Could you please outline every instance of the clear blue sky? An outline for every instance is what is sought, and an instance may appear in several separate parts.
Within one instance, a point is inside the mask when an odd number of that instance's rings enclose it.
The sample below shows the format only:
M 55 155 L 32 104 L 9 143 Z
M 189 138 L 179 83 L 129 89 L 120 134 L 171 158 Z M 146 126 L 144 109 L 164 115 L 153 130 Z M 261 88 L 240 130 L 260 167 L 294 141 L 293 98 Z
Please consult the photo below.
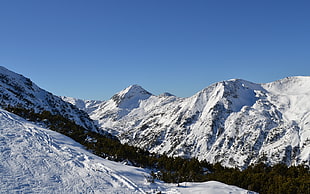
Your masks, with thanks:
M 0 65 L 28 77 L 41 87 L 57 95 L 70 96 L 85 99 L 108 99 L 114 94 L 132 84 L 138 84 L 154 94 L 169 92 L 181 97 L 190 96 L 213 83 L 234 78 L 239 78 L 259 83 L 269 82 L 289 76 L 302 75 L 310 75 L 310 1 L 258 0 L 113 0 L 0 0 Z

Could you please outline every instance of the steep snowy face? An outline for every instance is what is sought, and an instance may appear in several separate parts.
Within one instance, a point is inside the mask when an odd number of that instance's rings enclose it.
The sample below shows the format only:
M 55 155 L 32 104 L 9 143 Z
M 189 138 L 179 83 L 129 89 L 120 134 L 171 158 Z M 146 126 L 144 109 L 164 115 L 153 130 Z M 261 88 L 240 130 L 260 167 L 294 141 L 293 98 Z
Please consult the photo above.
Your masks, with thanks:
M 11 106 L 17 107 L 22 107 L 26 109 L 34 109 L 36 112 L 49 111 L 54 114 L 59 114 L 73 121 L 77 124 L 91 130 L 97 130 L 93 122 L 85 112 L 80 110 L 71 104 L 62 100 L 62 99 L 40 88 L 29 79 L 23 76 L 10 71 L 5 68 L 0 66 L 0 104 L 2 107 Z
M 253 163 L 262 162 L 273 164 L 283 162 L 289 165 L 304 164 L 309 165 L 310 133 L 309 123 L 310 102 L 309 104 L 310 81 L 309 77 L 293 77 L 266 84 L 256 84 L 244 80 L 236 79 L 216 83 L 206 88 L 189 98 L 179 98 L 174 96 L 164 95 L 155 96 L 151 94 L 141 100 L 133 100 L 133 105 L 120 106 L 129 108 L 120 108 L 118 103 L 112 99 L 99 105 L 97 109 L 89 112 L 91 118 L 99 122 L 101 130 L 112 132 L 117 135 L 122 141 L 157 153 L 165 153 L 171 156 L 194 157 L 214 163 L 219 162 L 226 166 L 244 168 Z M 131 99 L 141 99 L 139 94 L 137 97 L 131 97 Z M 116 96 L 124 96 L 122 91 Z
M 149 177 L 147 170 L 128 166 L 100 158 L 84 150 L 81 145 L 69 138 L 56 132 L 42 128 L 27 121 L 9 112 L 0 109 L 0 193 L 143 193 L 158 193 L 158 192 L 179 194 L 184 193 L 200 193 L 203 191 L 208 191 L 208 193 L 233 193 L 237 194 L 248 193 L 253 193 L 240 188 L 213 181 L 202 183 L 184 183 L 187 187 L 178 187 L 174 184 L 165 184 L 155 180 L 155 184 L 147 182 L 145 177 Z
M 304 162 L 309 166 L 310 156 L 310 105 L 309 101 L 310 93 L 310 76 L 299 76 L 297 77 L 289 77 L 275 82 L 261 85 L 270 93 L 266 97 L 268 101 L 274 105 L 281 114 L 281 120 L 282 122 L 279 128 L 273 132 L 271 136 L 273 141 L 276 138 L 283 140 L 282 141 L 282 145 L 275 142 L 271 143 L 278 149 L 285 150 L 286 155 L 297 156 L 292 158 L 286 157 L 286 162 L 289 163 L 290 159 L 293 164 L 303 163 Z

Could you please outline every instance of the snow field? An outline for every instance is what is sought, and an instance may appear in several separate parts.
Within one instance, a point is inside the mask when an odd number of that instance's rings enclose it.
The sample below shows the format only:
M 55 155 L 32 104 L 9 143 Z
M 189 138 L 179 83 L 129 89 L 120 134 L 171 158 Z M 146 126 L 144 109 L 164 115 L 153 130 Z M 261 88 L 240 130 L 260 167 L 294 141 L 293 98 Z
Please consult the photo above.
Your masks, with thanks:
M 216 182 L 196 183 L 182 183 L 179 188 L 174 184 L 167 184 L 157 181 L 154 183 L 147 182 L 148 170 L 129 166 L 103 159 L 92 154 L 85 150 L 81 145 L 69 138 L 56 132 L 37 126 L 9 112 L 0 109 L 0 193 L 110 193 L 155 193 L 159 191 L 172 194 L 183 193 L 200 193 L 204 191 L 208 191 L 208 193 L 246 193 L 246 190 Z

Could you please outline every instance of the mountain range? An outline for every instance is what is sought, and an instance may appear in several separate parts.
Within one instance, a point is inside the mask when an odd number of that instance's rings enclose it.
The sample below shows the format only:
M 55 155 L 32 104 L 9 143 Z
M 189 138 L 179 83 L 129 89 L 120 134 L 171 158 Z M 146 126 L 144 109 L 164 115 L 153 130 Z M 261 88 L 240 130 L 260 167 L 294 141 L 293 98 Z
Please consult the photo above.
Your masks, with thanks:
M 306 76 L 288 77 L 271 83 L 259 84 L 239 79 L 235 79 L 219 82 L 209 86 L 189 98 L 180 98 L 168 93 L 154 95 L 138 85 L 132 85 L 116 94 L 106 101 L 83 100 L 66 97 L 59 97 L 40 88 L 28 78 L 8 70 L 0 66 L 0 103 L 1 107 L 10 106 L 31 109 L 37 112 L 49 111 L 54 114 L 59 114 L 88 130 L 103 133 L 107 132 L 118 137 L 121 142 L 136 146 L 156 153 L 187 158 L 195 158 L 213 163 L 218 162 L 227 167 L 237 167 L 243 170 L 252 164 L 263 162 L 271 165 L 279 163 L 290 165 L 304 164 L 309 166 L 310 158 L 310 77 Z
M 199 193 L 203 192 L 214 193 L 255 193 L 240 188 L 213 181 L 198 183 L 180 183 L 180 185 L 164 183 L 158 180 L 153 180 L 150 174 L 151 170 L 128 166 L 121 163 L 110 161 L 97 156 L 86 150 L 84 146 L 76 142 L 70 138 L 52 130 L 45 128 L 44 124 L 34 118 L 30 121 L 25 119 L 5 110 L 11 107 L 16 107 L 30 113 L 43 113 L 40 115 L 50 115 L 43 112 L 61 116 L 72 121 L 76 124 L 91 132 L 101 132 L 95 122 L 89 118 L 88 114 L 82 110 L 47 91 L 40 88 L 29 79 L 10 71 L 3 67 L 0 67 L 0 175 L 0 193 L 168 193 L 172 194 L 187 193 Z M 137 108 L 135 104 L 125 104 L 122 98 L 118 100 L 121 107 L 131 109 Z M 94 106 L 102 102 L 88 101 L 80 101 L 80 106 L 87 104 Z M 140 102 L 141 98 L 136 96 L 130 96 L 136 103 Z M 129 113 L 124 111 L 124 115 Z
M 117 136 L 121 142 L 140 147 L 151 152 L 189 158 L 193 157 L 213 163 L 218 162 L 227 167 L 237 167 L 243 170 L 252 164 L 263 162 L 269 165 L 284 163 L 289 166 L 303 164 L 310 166 L 310 76 L 297 76 L 289 77 L 269 83 L 259 84 L 240 79 L 235 79 L 219 82 L 209 86 L 189 98 L 182 98 L 166 93 L 159 95 L 154 95 L 137 85 L 132 85 L 116 94 L 110 99 L 106 101 L 82 100 L 63 96 L 62 99 L 73 104 L 89 114 L 90 118 L 97 122 L 99 129 Z
M 185 186 L 178 187 L 155 180 L 149 181 L 150 170 L 127 166 L 100 158 L 88 152 L 82 145 L 63 135 L 45 128 L 44 121 L 32 118 L 33 123 L 4 110 L 11 107 L 20 108 L 26 112 L 59 115 L 84 128 L 81 133 L 91 132 L 114 135 L 123 143 L 139 147 L 152 152 L 175 157 L 194 158 L 211 163 L 220 163 L 224 166 L 245 169 L 250 165 L 263 162 L 269 165 L 283 163 L 289 166 L 294 165 L 303 165 L 310 166 L 310 105 L 309 101 L 310 87 L 310 77 L 305 76 L 289 77 L 271 83 L 259 84 L 239 79 L 235 79 L 219 82 L 207 87 L 189 98 L 183 98 L 177 97 L 169 93 L 154 95 L 138 85 L 132 85 L 116 94 L 106 101 L 84 100 L 67 97 L 59 97 L 40 88 L 28 78 L 0 66 L 0 193 L 17 192 L 78 193 L 82 192 L 91 193 L 146 193 L 150 192 L 181 193 L 192 193 L 206 191 L 213 193 L 247 193 L 250 192 L 236 187 L 212 181 L 201 183 L 181 183 Z

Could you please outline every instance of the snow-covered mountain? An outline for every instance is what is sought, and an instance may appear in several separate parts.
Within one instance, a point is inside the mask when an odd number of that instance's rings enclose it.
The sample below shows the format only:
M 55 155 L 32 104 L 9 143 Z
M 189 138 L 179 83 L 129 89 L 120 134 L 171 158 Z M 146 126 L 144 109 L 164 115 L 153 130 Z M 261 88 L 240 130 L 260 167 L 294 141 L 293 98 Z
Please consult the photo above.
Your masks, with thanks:
M 27 109 L 34 109 L 35 112 L 49 111 L 53 114 L 59 114 L 73 121 L 77 124 L 87 129 L 97 131 L 96 127 L 93 121 L 89 118 L 88 114 L 69 103 L 54 95 L 40 88 L 29 79 L 23 76 L 13 72 L 5 68 L 0 66 L 0 106 L 3 107 L 11 106 L 16 107 L 21 107 Z
M 83 100 L 70 97 L 62 96 L 60 98 L 65 101 L 70 103 L 74 105 L 81 110 L 85 111 L 86 112 L 90 112 L 94 111 L 97 107 L 97 105 L 102 103 L 104 101 L 94 100 Z
M 238 194 L 253 193 L 240 188 L 213 181 L 201 183 L 181 183 L 181 187 L 177 187 L 175 184 L 167 184 L 160 182 L 151 183 L 146 181 L 149 175 L 147 170 L 129 166 L 103 159 L 92 154 L 83 149 L 82 145 L 65 136 L 53 131 L 42 128 L 0 108 L 0 193 L 156 193 L 160 192 L 173 194 L 182 193 L 199 193 L 207 191 L 209 193 L 240 193 Z
M 216 83 L 206 88 L 189 98 L 179 98 L 172 95 L 153 95 L 139 86 L 135 85 L 129 87 L 115 95 L 109 100 L 91 104 L 80 108 L 87 111 L 91 118 L 97 121 L 101 129 L 117 135 L 122 142 L 141 147 L 152 152 L 165 153 L 171 156 L 193 157 L 213 163 L 218 162 L 226 166 L 244 168 L 253 163 L 264 162 L 271 165 L 281 162 L 291 165 L 303 164 L 310 165 L 310 77 L 301 77 L 290 77 L 270 83 L 258 84 L 238 79 L 229 80 Z

